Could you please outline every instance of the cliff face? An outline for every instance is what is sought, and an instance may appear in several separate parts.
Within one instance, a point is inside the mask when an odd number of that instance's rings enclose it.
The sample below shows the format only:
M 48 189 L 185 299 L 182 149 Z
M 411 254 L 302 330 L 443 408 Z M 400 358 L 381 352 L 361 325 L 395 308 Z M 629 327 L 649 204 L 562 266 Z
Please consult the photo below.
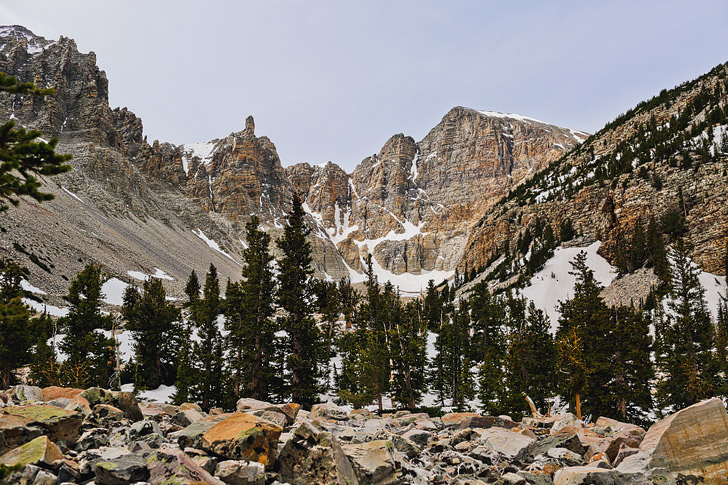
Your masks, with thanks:
M 342 171 L 330 163 L 322 166 L 297 165 L 286 170 L 297 189 L 304 192 L 310 211 L 326 230 L 347 264 L 356 271 L 362 271 L 365 255 L 370 252 L 382 268 L 393 274 L 409 273 L 420 274 L 432 271 L 453 271 L 461 257 L 471 227 L 512 187 L 516 186 L 561 156 L 587 135 L 520 116 L 478 111 L 460 107 L 452 109 L 435 128 L 419 143 L 401 134 L 393 136 L 377 154 L 362 160 L 347 181 Z
M 725 208 L 728 192 L 726 169 L 728 162 L 728 87 L 726 66 L 720 66 L 701 78 L 663 92 L 608 125 L 538 177 L 537 181 L 496 207 L 476 224 L 468 240 L 461 267 L 483 268 L 508 247 L 513 248 L 519 236 L 538 219 L 558 230 L 562 221 L 569 219 L 578 233 L 591 240 L 602 240 L 600 254 L 616 265 L 620 245 L 630 252 L 633 235 L 638 224 L 644 228 L 652 217 L 659 223 L 668 214 L 675 214 L 684 219 L 685 236 L 694 245 L 693 260 L 708 272 L 724 274 L 725 248 L 728 235 L 728 213 Z

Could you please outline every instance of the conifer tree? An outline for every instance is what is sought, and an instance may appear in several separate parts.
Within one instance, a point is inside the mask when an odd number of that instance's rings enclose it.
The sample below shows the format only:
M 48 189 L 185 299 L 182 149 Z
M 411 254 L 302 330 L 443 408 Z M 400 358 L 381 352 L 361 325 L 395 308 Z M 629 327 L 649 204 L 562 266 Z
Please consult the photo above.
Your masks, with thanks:
M 0 263 L 0 381 L 4 389 L 10 388 L 12 380 L 12 371 L 27 362 L 30 358 L 29 351 L 32 344 L 29 329 L 29 309 L 20 299 L 25 295 L 20 283 L 25 275 L 24 268 L 14 262 L 2 259 Z
M 41 183 L 34 175 L 55 175 L 69 171 L 72 167 L 64 163 L 73 156 L 56 154 L 55 150 L 59 140 L 55 137 L 47 142 L 38 139 L 43 134 L 35 129 L 29 131 L 22 127 L 16 128 L 15 121 L 11 120 L 0 125 L 0 212 L 7 210 L 10 205 L 16 206 L 19 202 L 18 196 L 28 196 L 39 202 L 50 200 L 55 196 L 40 191 Z M 19 83 L 16 78 L 0 71 L 0 92 L 6 92 L 11 94 L 41 96 L 53 94 L 54 89 L 39 89 L 32 83 Z
M 193 310 L 199 300 L 200 283 L 196 273 L 193 269 L 185 286 L 185 292 L 187 299 L 183 305 L 183 312 L 187 320 L 182 322 L 180 326 L 180 345 L 177 357 L 177 367 L 175 385 L 176 390 L 172 398 L 174 404 L 178 405 L 190 401 L 194 396 L 195 386 L 197 382 L 197 368 L 193 359 L 193 345 L 192 336 L 197 327 L 196 316 Z
M 715 343 L 714 328 L 707 310 L 704 296 L 705 292 L 698 279 L 698 271 L 693 265 L 689 257 L 692 246 L 683 239 L 678 239 L 674 246 L 672 253 L 673 266 L 672 271 L 672 287 L 669 305 L 671 312 L 668 316 L 662 339 L 664 358 L 660 364 L 662 377 L 658 385 L 658 396 L 662 406 L 680 408 L 688 406 L 710 396 L 714 389 L 714 369 L 710 367 L 714 362 L 712 354 Z
M 525 347 L 528 351 L 524 358 L 524 366 L 528 377 L 526 388 L 527 393 L 537 407 L 544 409 L 548 407 L 547 400 L 555 394 L 554 388 L 556 380 L 556 350 L 554 340 L 550 333 L 550 323 L 548 317 L 541 309 L 537 309 L 534 303 L 530 302 L 528 308 L 527 324 L 525 334 Z
M 652 340 L 649 334 L 650 319 L 648 314 L 631 307 L 613 307 L 614 335 L 614 355 L 613 359 L 614 375 L 613 393 L 616 397 L 616 418 L 626 422 L 637 422 L 641 424 L 649 423 L 648 414 L 653 408 L 653 403 L 651 382 L 654 377 L 653 365 L 650 357 L 652 350 Z
M 443 326 L 438 337 L 444 339 L 440 350 L 444 354 L 442 359 L 444 376 L 447 376 L 445 387 L 452 406 L 458 410 L 465 410 L 467 401 L 474 397 L 474 382 L 471 370 L 472 365 L 471 358 L 471 322 L 469 305 L 467 301 L 461 300 L 457 309 L 452 312 L 452 316 Z
M 222 357 L 221 352 L 221 344 L 222 338 L 217 325 L 217 318 L 221 310 L 219 282 L 216 268 L 212 263 L 206 275 L 202 298 L 191 304 L 191 312 L 196 325 L 199 342 L 194 342 L 193 353 L 199 364 L 196 374 L 196 382 L 194 396 L 201 402 L 201 406 L 205 411 L 216 405 L 220 405 L 222 398 L 218 391 L 219 383 L 223 377 L 220 373 Z
M 48 342 L 53 336 L 55 325 L 54 319 L 44 312 L 30 320 L 31 340 L 33 343 L 31 350 L 32 355 L 30 363 L 30 378 L 34 385 L 41 387 L 63 384 L 59 377 L 60 369 L 58 365 L 55 350 Z
M 560 356 L 562 383 L 562 389 L 570 402 L 575 404 L 579 411 L 583 405 L 589 414 L 609 416 L 615 414 L 614 396 L 605 384 L 611 382 L 613 372 L 611 361 L 614 349 L 611 331 L 612 325 L 609 309 L 599 295 L 602 288 L 595 279 L 593 272 L 586 263 L 586 253 L 582 250 L 571 263 L 576 280 L 573 298 L 560 304 L 561 316 L 556 336 L 561 342 L 559 346 L 560 350 L 568 353 Z
M 105 337 L 99 330 L 110 330 L 112 325 L 112 317 L 101 313 L 103 294 L 102 285 L 109 278 L 103 272 L 100 265 L 89 263 L 72 281 L 65 299 L 69 304 L 69 314 L 60 319 L 59 325 L 66 330 L 66 335 L 59 347 L 68 357 L 64 365 L 74 377 L 68 384 L 78 387 L 87 387 L 91 385 L 107 387 L 115 367 L 114 354 L 115 343 L 113 339 Z
M 287 332 L 285 343 L 287 373 L 289 377 L 288 386 L 288 393 L 294 401 L 304 406 L 309 406 L 316 402 L 322 387 L 320 383 L 325 355 L 322 336 L 312 317 L 313 287 L 312 289 L 311 248 L 310 243 L 306 239 L 310 232 L 304 221 L 305 214 L 299 196 L 294 194 L 291 211 L 287 218 L 287 223 L 283 237 L 277 240 L 277 245 L 283 256 L 278 263 L 280 271 L 278 277 L 279 285 L 278 302 L 287 315 L 281 319 L 281 328 Z
M 663 287 L 669 288 L 670 280 L 670 272 L 664 240 L 661 232 L 653 215 L 648 223 L 646 238 L 647 240 L 647 250 L 649 257 L 649 263 L 654 268 L 655 274 L 659 277 Z
M 391 331 L 393 376 L 392 385 L 393 400 L 398 402 L 410 409 L 414 409 L 420 401 L 422 394 L 426 388 L 426 373 L 421 371 L 427 366 L 426 346 L 427 330 L 426 324 L 421 318 L 420 300 L 409 301 L 405 306 L 398 297 L 392 319 L 394 323 Z
M 716 378 L 717 376 L 716 389 L 723 396 L 728 396 L 728 290 L 727 288 L 725 296 L 721 296 L 721 300 L 718 304 L 718 314 L 716 324 L 716 355 L 715 353 L 716 362 L 715 367 L 717 371 Z
M 496 298 L 491 295 L 485 282 L 481 282 L 474 286 L 470 301 L 473 330 L 473 360 L 479 364 L 478 392 L 485 414 L 500 415 L 502 399 L 505 391 L 503 375 L 504 370 L 505 344 L 504 326 L 505 322 L 505 309 Z
M 179 309 L 166 300 L 166 293 L 160 279 L 150 278 L 144 281 L 141 293 L 135 286 L 128 286 L 124 295 L 121 313 L 126 322 L 126 329 L 131 331 L 135 339 L 135 356 L 134 360 L 135 370 L 135 389 L 157 389 L 161 384 L 170 385 L 176 381 L 177 357 L 179 349 L 180 321 L 181 315 Z
M 274 258 L 269 253 L 270 236 L 259 229 L 259 219 L 254 215 L 246 225 L 248 247 L 243 252 L 242 280 L 235 284 L 229 284 L 227 292 L 226 326 L 229 331 L 228 339 L 233 377 L 235 398 L 246 397 L 262 400 L 269 399 L 275 376 L 276 345 L 275 340 L 276 327 L 272 317 L 274 312 L 275 284 L 274 276 L 270 264 Z

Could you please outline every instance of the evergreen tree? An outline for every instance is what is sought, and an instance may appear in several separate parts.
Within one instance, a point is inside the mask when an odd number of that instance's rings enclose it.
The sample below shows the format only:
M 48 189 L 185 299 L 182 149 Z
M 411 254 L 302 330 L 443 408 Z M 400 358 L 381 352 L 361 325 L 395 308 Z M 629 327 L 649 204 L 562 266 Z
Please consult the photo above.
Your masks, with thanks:
M 392 360 L 393 370 L 392 390 L 393 400 L 402 404 L 411 410 L 417 406 L 426 387 L 426 374 L 422 371 L 427 365 L 426 347 L 427 327 L 421 316 L 420 300 L 410 301 L 405 305 L 397 298 L 393 321 L 392 336 Z
M 287 372 L 289 377 L 288 391 L 293 401 L 305 406 L 315 403 L 322 388 L 320 381 L 323 365 L 326 358 L 321 334 L 312 317 L 313 287 L 312 289 L 311 248 L 310 243 L 306 239 L 310 232 L 304 221 L 305 214 L 299 197 L 294 195 L 291 212 L 287 218 L 287 224 L 283 237 L 277 240 L 277 245 L 283 256 L 278 263 L 280 272 L 278 276 L 279 284 L 278 302 L 287 315 L 281 319 L 281 328 L 287 332 L 285 343 Z
M 199 363 L 197 371 L 193 396 L 201 402 L 201 406 L 205 411 L 213 407 L 221 404 L 222 398 L 219 392 L 219 382 L 224 378 L 220 372 L 222 359 L 221 350 L 222 337 L 217 325 L 217 318 L 221 310 L 219 282 L 216 268 L 212 263 L 206 275 L 202 298 L 192 303 L 191 308 L 192 319 L 197 327 L 197 333 L 199 340 L 194 343 L 193 353 Z
M 429 331 L 437 331 L 441 322 L 442 302 L 439 294 L 434 284 L 434 280 L 430 279 L 427 284 L 423 310 Z
M 614 371 L 614 379 L 613 392 L 616 397 L 616 418 L 626 422 L 637 422 L 641 424 L 649 424 L 648 414 L 653 408 L 651 382 L 654 377 L 654 370 L 650 355 L 652 351 L 652 340 L 649 334 L 650 319 L 648 314 L 630 307 L 615 307 L 613 311 L 614 325 L 613 337 L 615 350 L 613 359 Z
M 584 406 L 589 414 L 609 416 L 614 415 L 615 409 L 614 401 L 615 397 L 607 384 L 613 380 L 613 370 L 611 361 L 614 351 L 610 311 L 599 295 L 602 288 L 595 279 L 593 272 L 586 264 L 586 253 L 582 250 L 571 263 L 576 280 L 573 298 L 560 304 L 561 317 L 556 335 L 560 350 L 567 353 L 560 356 L 562 383 L 562 390 L 571 403 L 575 403 L 578 411 Z
M 715 353 L 716 362 L 715 367 L 717 371 L 717 376 L 716 388 L 722 396 L 728 396 L 728 290 L 727 288 L 725 296 L 721 296 L 721 300 L 718 305 L 718 315 L 716 323 L 716 355 Z
M 673 249 L 672 287 L 669 305 L 671 312 L 667 319 L 662 342 L 664 357 L 660 364 L 662 377 L 658 385 L 658 396 L 663 407 L 683 408 L 710 396 L 714 389 L 714 373 L 712 352 L 715 344 L 714 328 L 710 319 L 704 296 L 705 292 L 698 279 L 698 271 L 689 259 L 691 245 L 682 239 L 678 239 Z
M 34 385 L 44 387 L 63 384 L 59 377 L 59 368 L 54 348 L 48 342 L 53 336 L 56 321 L 44 312 L 31 319 L 30 323 L 32 347 L 31 351 L 32 355 L 30 363 L 30 378 Z
M 643 226 L 639 220 L 635 226 L 634 233 L 632 237 L 632 241 L 630 255 L 630 270 L 633 271 L 642 267 L 647 259 L 648 258 L 647 251 L 647 241 Z
M 468 301 L 461 300 L 458 308 L 452 312 L 452 316 L 443 326 L 438 337 L 444 340 L 441 350 L 444 354 L 442 359 L 444 375 L 448 377 L 446 384 L 447 393 L 453 407 L 458 410 L 465 410 L 467 401 L 474 397 L 475 390 L 474 381 L 471 370 L 472 366 L 471 333 L 471 319 Z
M 126 329 L 132 332 L 135 339 L 135 356 L 134 360 L 135 370 L 135 389 L 157 389 L 161 384 L 170 385 L 175 382 L 177 367 L 177 356 L 179 349 L 180 321 L 181 315 L 179 309 L 166 300 L 166 293 L 160 279 L 151 278 L 143 282 L 142 293 L 134 286 L 127 287 L 124 295 L 121 313 L 126 322 Z
M 174 404 L 178 405 L 190 401 L 194 396 L 196 382 L 197 369 L 193 358 L 193 343 L 192 336 L 194 331 L 197 327 L 195 312 L 193 310 L 199 300 L 200 285 L 196 272 L 192 270 L 185 287 L 185 292 L 187 299 L 183 305 L 183 311 L 187 321 L 183 318 L 182 324 L 180 326 L 180 345 L 177 357 L 177 367 L 175 385 L 176 390 L 172 397 Z
M 65 299 L 69 304 L 69 313 L 59 321 L 59 325 L 66 330 L 66 335 L 59 347 L 68 357 L 64 365 L 70 378 L 69 384 L 75 387 L 101 386 L 107 388 L 115 366 L 114 351 L 116 344 L 113 339 L 105 337 L 99 330 L 111 330 L 113 320 L 111 316 L 102 314 L 101 309 L 103 296 L 102 285 L 109 278 L 103 272 L 100 265 L 89 263 L 72 281 Z
M 16 206 L 19 202 L 18 196 L 28 196 L 39 202 L 53 199 L 53 194 L 40 192 L 41 183 L 34 175 L 55 175 L 69 171 L 72 167 L 64 163 L 73 156 L 55 154 L 59 139 L 54 137 L 48 142 L 38 140 L 42 135 L 41 131 L 16 128 L 14 120 L 10 120 L 0 126 L 0 212 L 7 210 L 10 205 Z M 53 94 L 53 89 L 39 89 L 31 83 L 18 83 L 17 79 L 0 71 L 0 91 L 18 95 L 26 95 L 41 96 Z
M 12 371 L 29 361 L 30 357 L 29 351 L 32 344 L 29 329 L 29 309 L 20 299 L 25 295 L 20 284 L 27 271 L 15 262 L 6 260 L 0 260 L 0 381 L 4 389 L 10 388 L 13 378 Z
M 660 279 L 663 287 L 669 287 L 670 281 L 670 276 L 669 263 L 667 257 L 667 253 L 662 233 L 658 228 L 656 220 L 654 216 L 649 219 L 646 236 L 647 242 L 648 262 L 654 269 L 655 273 Z
M 228 285 L 227 296 L 226 326 L 229 331 L 228 339 L 233 377 L 235 398 L 246 397 L 262 400 L 269 399 L 275 376 L 276 342 L 276 328 L 272 316 L 274 312 L 275 284 L 274 277 L 270 264 L 273 259 L 269 252 L 270 236 L 259 229 L 259 219 L 254 215 L 246 226 L 248 246 L 243 252 L 242 280 L 238 283 Z
M 482 403 L 483 409 L 486 414 L 497 415 L 502 411 L 502 401 L 505 391 L 503 375 L 504 370 L 505 344 L 504 328 L 506 315 L 504 306 L 494 297 L 489 292 L 486 283 L 481 282 L 474 286 L 470 301 L 473 330 L 473 360 L 479 364 L 479 397 Z

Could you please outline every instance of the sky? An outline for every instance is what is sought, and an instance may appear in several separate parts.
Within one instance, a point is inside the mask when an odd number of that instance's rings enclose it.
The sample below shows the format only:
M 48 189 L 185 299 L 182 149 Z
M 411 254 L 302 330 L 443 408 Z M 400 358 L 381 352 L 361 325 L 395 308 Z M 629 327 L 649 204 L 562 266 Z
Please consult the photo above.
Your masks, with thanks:
M 75 39 L 81 52 L 94 51 L 110 82 L 110 106 L 126 107 L 142 118 L 147 138 L 179 144 L 211 140 L 243 129 L 247 114 L 255 116 L 257 136 L 266 135 L 275 143 L 284 166 L 300 162 L 316 164 L 332 161 L 350 171 L 366 156 L 377 153 L 390 136 L 401 132 L 420 141 L 453 106 L 522 114 L 561 126 L 593 132 L 639 102 L 728 61 L 728 3 L 724 0 L 535 1 L 327 0 L 192 1 L 182 0 L 0 0 L 0 24 L 20 24 L 47 38 L 56 39 L 61 35 Z

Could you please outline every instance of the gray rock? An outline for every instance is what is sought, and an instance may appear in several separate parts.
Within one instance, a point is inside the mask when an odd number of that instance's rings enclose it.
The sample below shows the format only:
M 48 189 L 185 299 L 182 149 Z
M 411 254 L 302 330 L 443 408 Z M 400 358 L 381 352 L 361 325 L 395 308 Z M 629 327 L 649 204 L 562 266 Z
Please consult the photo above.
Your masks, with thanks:
M 136 482 L 146 481 L 150 476 L 149 471 L 146 466 L 146 460 L 141 456 L 133 454 L 128 454 L 111 460 L 105 460 L 98 461 L 95 465 L 95 482 L 99 485 L 123 485 Z
M 537 441 L 532 438 L 503 428 L 494 427 L 485 430 L 480 438 L 481 447 L 491 452 L 506 460 L 512 460 L 523 453 L 532 445 Z
M 231 485 L 265 485 L 265 467 L 263 464 L 256 462 L 229 460 L 220 462 L 217 466 L 215 472 L 215 476 L 221 480 L 226 484 Z
M 405 432 L 402 436 L 412 441 L 419 446 L 423 448 L 427 446 L 432 436 L 432 433 L 426 430 L 420 429 L 415 428 Z
M 312 406 L 310 418 L 313 419 L 319 418 L 337 420 L 348 420 L 348 412 L 344 409 L 331 402 L 325 402 L 327 403 L 316 404 Z
M 356 444 L 347 444 L 342 446 L 344 453 L 351 461 L 359 483 L 363 485 L 368 484 L 396 484 L 400 482 L 397 473 L 397 467 L 393 452 L 394 447 L 391 441 L 383 440 L 375 440 L 366 443 Z
M 554 485 L 640 485 L 649 485 L 651 482 L 642 474 L 622 473 L 613 469 L 607 469 L 584 466 L 563 468 L 557 471 L 554 476 Z
M 10 389 L 9 395 L 13 398 L 13 400 L 19 403 L 32 402 L 44 402 L 42 388 L 36 386 L 22 385 L 18 385 Z

